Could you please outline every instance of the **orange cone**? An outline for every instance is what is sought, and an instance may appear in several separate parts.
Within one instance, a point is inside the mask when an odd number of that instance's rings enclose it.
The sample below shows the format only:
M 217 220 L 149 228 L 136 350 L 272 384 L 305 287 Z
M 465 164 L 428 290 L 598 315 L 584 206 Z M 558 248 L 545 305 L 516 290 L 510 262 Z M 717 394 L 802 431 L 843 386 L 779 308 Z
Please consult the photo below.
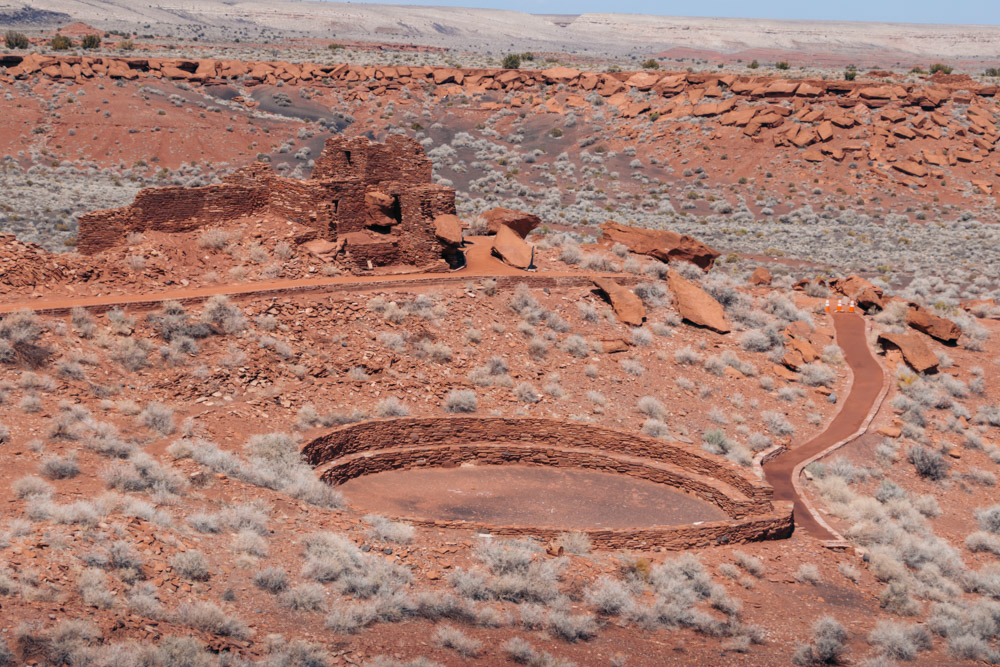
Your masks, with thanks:
M 842 300 L 838 299 L 836 312 L 843 312 Z
M 852 299 L 849 303 L 849 312 L 853 313 L 854 311 L 855 313 L 855 301 Z
M 826 299 L 825 310 L 826 314 L 830 312 L 830 300 L 828 299 Z

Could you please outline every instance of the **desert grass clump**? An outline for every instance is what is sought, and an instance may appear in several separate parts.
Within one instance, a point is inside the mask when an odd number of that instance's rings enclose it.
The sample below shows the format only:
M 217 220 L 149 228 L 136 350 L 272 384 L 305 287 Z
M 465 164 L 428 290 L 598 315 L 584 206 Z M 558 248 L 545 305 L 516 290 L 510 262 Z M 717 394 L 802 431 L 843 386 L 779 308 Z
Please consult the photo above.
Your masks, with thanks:
M 325 592 L 322 586 L 318 584 L 306 582 L 285 591 L 279 596 L 279 602 L 285 607 L 294 611 L 321 611 L 324 606 Z
M 519 401 L 527 403 L 537 403 L 539 400 L 539 395 L 534 386 L 526 382 L 522 382 L 515 386 L 514 391 L 514 395 Z
M 561 534 L 556 541 L 556 545 L 564 550 L 565 553 L 576 555 L 585 555 L 590 553 L 592 547 L 590 538 L 583 532 L 574 531 Z
M 918 625 L 908 625 L 892 621 L 880 620 L 868 636 L 868 643 L 879 649 L 882 654 L 890 658 L 908 661 L 914 660 L 919 652 L 931 648 L 932 642 L 931 634 L 925 627 Z
M 356 544 L 344 536 L 332 533 L 321 532 L 306 536 L 303 541 L 306 554 L 306 562 L 302 571 L 303 576 L 320 583 L 336 583 L 341 592 L 363 599 L 389 597 L 411 582 L 411 575 L 407 569 L 378 557 L 364 553 Z
M 201 315 L 202 320 L 217 327 L 227 334 L 233 334 L 241 332 L 248 326 L 248 322 L 238 307 L 225 295 L 216 295 L 209 298 L 205 305 Z
M 251 634 L 250 629 L 239 619 L 228 615 L 215 604 L 205 601 L 196 601 L 181 605 L 175 615 L 175 622 L 212 634 L 239 639 L 247 639 Z
M 364 517 L 364 521 L 368 524 L 367 534 L 373 539 L 385 542 L 389 542 L 401 544 L 409 544 L 412 540 L 416 530 L 408 524 L 391 520 L 385 517 L 374 514 L 369 514 Z
M 439 626 L 434 634 L 434 641 L 438 644 L 444 647 L 453 649 L 464 657 L 469 658 L 476 657 L 482 652 L 482 642 L 470 637 L 454 626 L 446 625 Z
M 797 570 L 794 576 L 797 581 L 801 583 L 818 584 L 821 580 L 818 569 L 814 564 L 802 564 Z
M 287 572 L 283 568 L 277 567 L 269 567 L 258 571 L 254 574 L 253 579 L 254 584 L 259 588 L 272 594 L 279 593 L 287 589 L 289 584 Z
M 107 576 L 103 570 L 96 568 L 87 568 L 81 572 L 78 581 L 78 587 L 84 603 L 88 606 L 104 610 L 114 608 L 116 601 L 115 596 L 107 587 Z
M 843 663 L 847 649 L 847 632 L 840 623 L 830 616 L 823 616 L 813 626 L 813 640 L 811 644 L 799 644 L 793 655 L 793 663 L 805 667 L 816 665 L 837 665 Z
M 1000 535 L 1000 505 L 994 505 L 994 506 L 976 511 L 975 516 L 979 525 L 982 530 L 995 534 Z
M 376 414 L 380 417 L 404 417 L 410 414 L 409 410 L 403 402 L 394 397 L 388 397 L 380 402 L 376 407 Z
M 907 450 L 907 458 L 914 466 L 917 472 L 920 476 L 933 481 L 937 481 L 946 478 L 949 466 L 939 451 L 930 449 L 919 444 L 913 444 Z
M 176 430 L 173 410 L 169 407 L 160 403 L 152 402 L 140 413 L 139 419 L 142 424 L 151 430 L 159 434 L 164 436 L 172 434 Z
M 635 602 L 629 588 L 621 581 L 605 575 L 598 578 L 586 591 L 585 598 L 588 603 L 596 609 L 598 613 L 608 616 L 628 615 L 634 611 Z
M 212 576 L 206 558 L 200 551 L 191 549 L 186 551 L 177 553 L 171 560 L 171 566 L 174 571 L 182 577 L 194 581 L 206 581 Z
M 443 406 L 446 411 L 450 413 L 474 413 L 478 408 L 478 401 L 475 393 L 470 390 L 453 390 L 449 392 L 444 401 Z
M 40 468 L 40 473 L 48 479 L 57 480 L 73 478 L 79 474 L 80 470 L 75 453 L 64 456 L 53 455 L 43 458 Z

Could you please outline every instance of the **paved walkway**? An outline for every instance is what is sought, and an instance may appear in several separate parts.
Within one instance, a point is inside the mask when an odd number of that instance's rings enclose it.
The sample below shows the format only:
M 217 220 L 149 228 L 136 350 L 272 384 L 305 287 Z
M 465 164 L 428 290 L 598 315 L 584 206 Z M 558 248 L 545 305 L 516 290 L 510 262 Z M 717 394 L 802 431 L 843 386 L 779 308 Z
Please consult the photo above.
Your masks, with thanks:
M 884 372 L 875 359 L 868 344 L 864 319 L 860 314 L 834 313 L 832 317 L 835 326 L 837 343 L 844 351 L 845 359 L 853 373 L 853 382 L 848 395 L 841 398 L 841 408 L 827 428 L 812 439 L 783 453 L 763 466 L 767 480 L 774 488 L 774 500 L 793 500 L 796 527 L 821 540 L 839 540 L 839 536 L 832 533 L 814 516 L 795 488 L 794 477 L 797 466 L 834 445 L 855 436 L 864 425 L 881 392 Z

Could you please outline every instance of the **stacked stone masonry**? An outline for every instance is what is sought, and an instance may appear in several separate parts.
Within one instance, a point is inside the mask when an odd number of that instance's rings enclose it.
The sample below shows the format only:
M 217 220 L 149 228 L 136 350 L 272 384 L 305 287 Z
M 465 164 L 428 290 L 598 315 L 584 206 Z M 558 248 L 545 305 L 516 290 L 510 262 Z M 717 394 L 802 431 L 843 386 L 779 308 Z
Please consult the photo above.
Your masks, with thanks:
M 357 266 L 399 264 L 429 267 L 445 258 L 454 263 L 456 249 L 436 238 L 434 221 L 437 216 L 455 213 L 455 190 L 431 183 L 431 164 L 420 145 L 409 138 L 393 135 L 380 145 L 363 138 L 329 138 L 310 179 L 302 180 L 279 177 L 264 163 L 255 163 L 228 176 L 223 184 L 195 188 L 167 187 L 143 189 L 129 207 L 87 213 L 79 217 L 78 249 L 87 255 L 121 244 L 130 232 L 185 232 L 249 216 L 270 216 L 311 227 L 316 237 L 335 242 L 342 241 L 346 255 Z
M 343 426 L 314 439 L 303 450 L 304 457 L 317 468 L 323 480 L 337 485 L 355 477 L 384 471 L 422 467 L 452 467 L 471 462 L 483 465 L 533 465 L 586 468 L 626 475 L 681 489 L 718 506 L 732 518 L 726 521 L 642 529 L 585 531 L 597 547 L 610 549 L 655 547 L 673 549 L 786 537 L 792 532 L 792 504 L 772 501 L 772 487 L 730 462 L 685 445 L 600 427 L 548 419 L 458 416 L 454 417 L 383 419 Z M 499 535 L 531 535 L 548 539 L 562 532 L 558 527 L 497 526 L 465 521 L 442 521 L 403 517 L 417 525 L 478 530 Z

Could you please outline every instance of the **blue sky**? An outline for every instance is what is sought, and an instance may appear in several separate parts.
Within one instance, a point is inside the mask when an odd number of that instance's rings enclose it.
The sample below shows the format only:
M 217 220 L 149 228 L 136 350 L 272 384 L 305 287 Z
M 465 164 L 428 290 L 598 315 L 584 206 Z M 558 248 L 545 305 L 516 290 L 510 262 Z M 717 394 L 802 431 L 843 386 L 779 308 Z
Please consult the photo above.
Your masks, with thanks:
M 821 20 L 841 20 L 998 25 L 1000 21 L 1000 0 L 828 0 L 822 3 L 811 0 L 760 0 L 753 2 L 730 0 L 702 0 L 698 2 L 658 2 L 653 0 L 396 0 L 372 0 L 382 4 L 399 4 L 482 7 L 513 10 L 541 14 L 573 14 L 589 12 L 610 12 L 686 16 L 775 18 Z

